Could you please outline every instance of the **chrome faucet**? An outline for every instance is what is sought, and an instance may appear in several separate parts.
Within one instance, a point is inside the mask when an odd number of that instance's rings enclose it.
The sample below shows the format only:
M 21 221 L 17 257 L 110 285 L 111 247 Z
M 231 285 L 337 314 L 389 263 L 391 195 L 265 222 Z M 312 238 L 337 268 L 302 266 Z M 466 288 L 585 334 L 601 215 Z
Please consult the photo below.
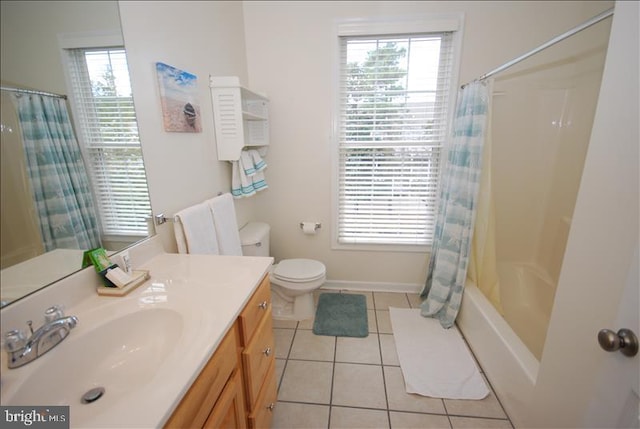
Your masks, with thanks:
M 45 324 L 39 328 L 34 333 L 31 320 L 27 322 L 30 328 L 31 336 L 27 339 L 23 332 L 19 330 L 14 330 L 10 331 L 5 334 L 5 348 L 8 354 L 8 369 L 17 368 L 26 364 L 38 358 L 56 346 L 65 339 L 78 322 L 77 316 L 69 316 L 65 317 L 61 306 L 53 306 L 45 311 Z

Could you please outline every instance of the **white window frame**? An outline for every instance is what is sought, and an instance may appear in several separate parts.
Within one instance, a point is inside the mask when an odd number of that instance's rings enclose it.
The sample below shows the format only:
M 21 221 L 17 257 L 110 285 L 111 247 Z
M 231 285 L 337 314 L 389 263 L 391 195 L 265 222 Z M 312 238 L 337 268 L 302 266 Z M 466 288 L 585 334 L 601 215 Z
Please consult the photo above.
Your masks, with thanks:
M 375 244 L 347 244 L 339 242 L 339 183 L 340 117 L 341 113 L 340 98 L 340 71 L 341 67 L 340 52 L 340 37 L 347 36 L 381 36 L 444 32 L 453 32 L 453 48 L 452 71 L 450 78 L 449 108 L 447 122 L 447 136 L 451 127 L 459 80 L 458 76 L 461 54 L 461 44 L 463 36 L 464 14 L 432 14 L 424 16 L 373 18 L 343 19 L 335 21 L 333 38 L 334 42 L 333 73 L 332 142 L 332 249 L 337 250 L 402 252 L 427 252 L 431 249 L 429 245 Z M 441 160 L 446 154 L 446 146 L 441 153 Z
M 74 87 L 69 69 L 69 55 L 66 50 L 75 49 L 94 49 L 120 47 L 124 47 L 124 40 L 121 31 L 117 29 L 112 30 L 96 31 L 90 32 L 68 33 L 58 34 L 58 44 L 67 88 L 72 88 Z M 111 234 L 105 233 L 102 223 L 102 213 L 100 213 L 100 202 L 96 197 L 93 182 L 94 171 L 90 166 L 91 162 L 87 162 L 88 168 L 90 172 L 90 178 L 92 182 L 92 193 L 97 210 L 97 214 L 100 225 L 101 240 L 107 242 L 132 242 L 148 235 L 148 233 L 132 234 L 123 233 L 121 234 Z M 85 159 L 89 159 L 90 155 L 87 148 L 82 139 L 82 134 L 76 130 L 77 137 L 80 142 L 81 151 Z M 78 118 L 79 114 L 78 107 L 75 102 L 73 94 L 70 94 L 69 101 L 74 118 Z M 150 210 L 149 216 L 153 215 Z

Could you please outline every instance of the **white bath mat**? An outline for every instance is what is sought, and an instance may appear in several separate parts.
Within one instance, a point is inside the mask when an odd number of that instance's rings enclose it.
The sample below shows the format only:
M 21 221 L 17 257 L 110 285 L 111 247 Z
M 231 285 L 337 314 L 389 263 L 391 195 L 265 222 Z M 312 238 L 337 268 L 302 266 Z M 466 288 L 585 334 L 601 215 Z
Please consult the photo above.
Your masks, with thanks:
M 407 392 L 436 398 L 457 399 L 482 399 L 488 395 L 489 390 L 457 327 L 446 329 L 442 328 L 438 320 L 421 316 L 419 309 L 409 309 L 389 308 L 392 327 L 398 356 L 405 382 Z

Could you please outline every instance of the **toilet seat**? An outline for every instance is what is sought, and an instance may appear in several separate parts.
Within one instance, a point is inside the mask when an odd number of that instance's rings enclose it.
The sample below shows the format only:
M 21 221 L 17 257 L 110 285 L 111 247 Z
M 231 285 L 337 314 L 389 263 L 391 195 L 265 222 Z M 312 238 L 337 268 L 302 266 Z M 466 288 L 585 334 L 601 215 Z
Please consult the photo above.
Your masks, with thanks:
M 324 278 L 326 273 L 326 267 L 320 262 L 315 260 L 305 259 L 286 259 L 277 264 L 272 272 L 272 276 L 283 281 L 293 283 L 305 283 L 312 282 Z

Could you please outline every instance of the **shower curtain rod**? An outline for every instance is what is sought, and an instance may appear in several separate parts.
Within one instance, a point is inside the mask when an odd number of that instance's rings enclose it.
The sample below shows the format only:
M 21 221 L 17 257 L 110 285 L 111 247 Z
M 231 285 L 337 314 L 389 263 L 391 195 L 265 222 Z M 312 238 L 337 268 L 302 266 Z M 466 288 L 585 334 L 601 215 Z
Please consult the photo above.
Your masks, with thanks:
M 32 94 L 41 95 L 58 98 L 67 99 L 67 96 L 58 94 L 41 91 L 25 89 L 21 88 L 8 87 L 2 86 L 0 90 L 5 91 Z
M 597 15 L 585 22 L 552 39 L 532 50 L 520 56 L 509 61 L 474 80 L 475 81 L 481 81 L 486 79 L 509 68 L 518 63 L 557 43 L 613 15 L 614 13 L 614 8 L 611 8 Z M 463 88 L 471 82 L 469 82 L 461 86 Z

